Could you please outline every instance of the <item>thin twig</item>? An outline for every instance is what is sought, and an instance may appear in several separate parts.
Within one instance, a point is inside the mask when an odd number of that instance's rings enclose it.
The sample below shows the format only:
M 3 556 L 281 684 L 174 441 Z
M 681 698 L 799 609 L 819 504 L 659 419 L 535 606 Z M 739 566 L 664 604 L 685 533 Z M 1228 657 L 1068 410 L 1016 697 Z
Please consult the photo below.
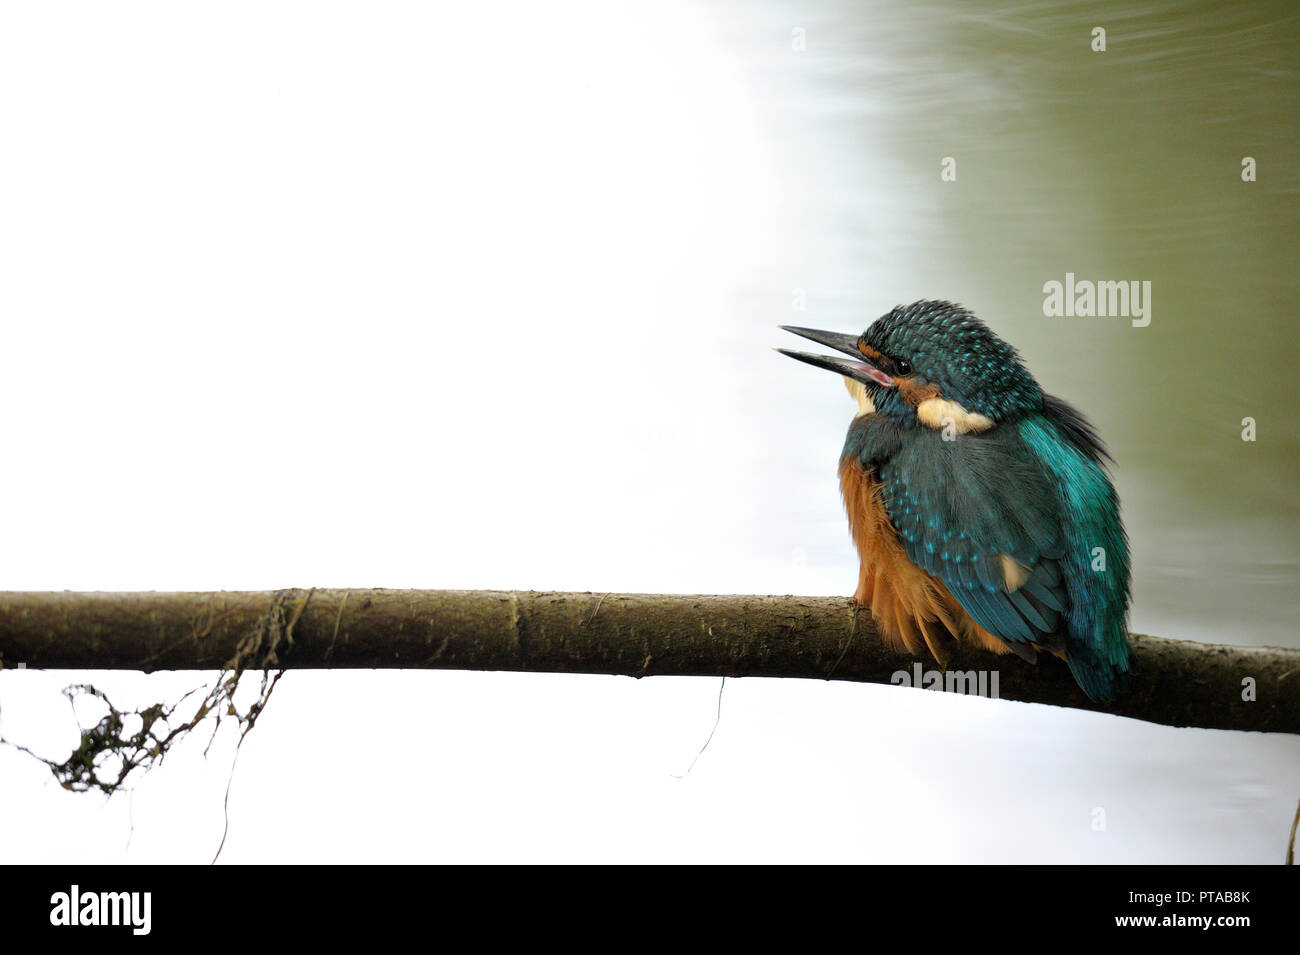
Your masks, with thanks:
M 717 710 L 714 724 L 707 739 L 694 758 L 685 773 L 678 775 L 674 774 L 674 778 L 683 779 L 689 775 L 698 760 L 709 746 L 720 723 L 723 691 L 725 687 L 726 677 L 721 678 L 718 694 L 717 703 Z

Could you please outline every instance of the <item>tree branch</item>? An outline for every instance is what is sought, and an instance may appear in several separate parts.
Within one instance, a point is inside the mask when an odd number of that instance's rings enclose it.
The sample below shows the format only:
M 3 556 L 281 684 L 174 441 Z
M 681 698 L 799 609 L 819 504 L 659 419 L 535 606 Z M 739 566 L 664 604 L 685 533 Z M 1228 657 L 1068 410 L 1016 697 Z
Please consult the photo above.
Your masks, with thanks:
M 45 669 L 129 669 L 428 668 L 612 674 L 639 677 L 661 675 L 824 678 L 875 683 L 897 682 L 896 673 L 917 674 L 917 659 L 884 646 L 869 616 L 840 597 L 657 595 L 482 591 L 298 590 L 270 592 L 163 593 L 0 593 L 0 664 Z M 1138 675 L 1115 704 L 1093 704 L 1078 689 L 1063 663 L 1047 655 L 1036 665 L 967 648 L 955 651 L 947 670 L 996 673 L 999 698 L 1104 711 L 1164 725 L 1300 733 L 1300 650 L 1206 644 L 1133 634 Z M 268 632 L 267 617 L 291 605 L 296 616 L 288 636 L 275 642 L 249 643 L 249 634 Z M 1254 701 L 1242 700 L 1246 678 L 1254 680 Z M 933 661 L 921 660 L 923 670 L 937 670 Z

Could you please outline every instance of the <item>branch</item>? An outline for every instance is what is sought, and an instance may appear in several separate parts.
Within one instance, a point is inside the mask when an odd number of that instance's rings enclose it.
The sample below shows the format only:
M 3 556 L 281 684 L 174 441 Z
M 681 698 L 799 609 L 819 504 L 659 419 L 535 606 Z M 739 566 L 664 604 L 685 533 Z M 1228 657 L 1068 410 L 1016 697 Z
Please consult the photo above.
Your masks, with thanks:
M 866 612 L 855 613 L 847 599 L 818 597 L 653 595 L 480 591 L 315 590 L 307 591 L 186 593 L 0 593 L 0 662 L 6 667 L 154 670 L 241 668 L 430 668 L 630 675 L 827 678 L 887 684 L 917 672 L 915 658 L 885 647 Z M 948 661 L 948 672 L 988 670 L 1002 699 L 1096 710 L 1167 725 L 1300 734 L 1300 650 L 1205 644 L 1133 634 L 1138 672 L 1127 692 L 1114 704 L 1095 704 L 1081 694 L 1063 663 L 1046 654 L 1037 665 L 962 647 Z M 290 636 L 248 662 L 248 634 L 265 630 L 268 613 L 291 602 L 301 611 Z M 1254 679 L 1254 701 L 1242 701 L 1245 678 Z M 933 660 L 921 660 L 923 670 L 936 670 Z

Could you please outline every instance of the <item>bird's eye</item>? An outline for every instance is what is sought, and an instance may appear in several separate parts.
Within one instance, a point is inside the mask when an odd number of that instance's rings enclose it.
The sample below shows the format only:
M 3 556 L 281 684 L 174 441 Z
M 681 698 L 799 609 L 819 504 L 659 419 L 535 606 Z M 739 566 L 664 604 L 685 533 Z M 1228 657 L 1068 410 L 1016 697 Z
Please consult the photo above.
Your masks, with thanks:
M 911 374 L 913 370 L 912 365 L 908 362 L 904 360 L 897 360 L 895 363 L 896 372 L 897 374 L 906 376 Z

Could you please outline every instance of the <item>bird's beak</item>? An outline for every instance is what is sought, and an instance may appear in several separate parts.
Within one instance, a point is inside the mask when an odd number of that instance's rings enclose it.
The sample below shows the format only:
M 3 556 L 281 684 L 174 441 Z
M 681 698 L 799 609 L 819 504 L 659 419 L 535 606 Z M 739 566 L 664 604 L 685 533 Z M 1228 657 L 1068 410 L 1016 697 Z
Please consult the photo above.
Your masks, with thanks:
M 889 388 L 895 386 L 892 378 L 866 360 L 858 347 L 858 337 L 814 329 L 781 325 L 782 329 L 854 357 L 852 361 L 835 357 L 778 348 L 778 352 L 814 366 L 830 370 L 865 384 Z

